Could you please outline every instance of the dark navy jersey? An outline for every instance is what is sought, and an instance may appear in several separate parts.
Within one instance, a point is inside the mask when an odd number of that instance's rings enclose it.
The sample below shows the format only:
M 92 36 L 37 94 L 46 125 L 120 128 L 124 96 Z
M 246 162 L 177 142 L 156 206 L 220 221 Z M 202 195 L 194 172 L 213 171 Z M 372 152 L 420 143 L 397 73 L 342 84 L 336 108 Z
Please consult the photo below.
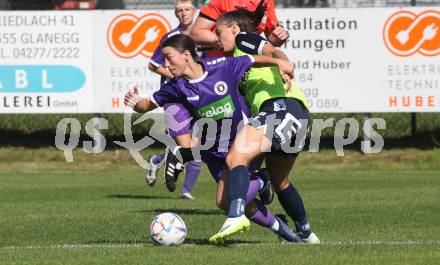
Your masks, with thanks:
M 261 55 L 262 53 L 263 48 L 266 43 L 269 43 L 266 39 L 259 35 L 255 33 L 249 33 L 241 32 L 236 36 L 235 41 L 235 47 L 248 54 L 257 54 Z

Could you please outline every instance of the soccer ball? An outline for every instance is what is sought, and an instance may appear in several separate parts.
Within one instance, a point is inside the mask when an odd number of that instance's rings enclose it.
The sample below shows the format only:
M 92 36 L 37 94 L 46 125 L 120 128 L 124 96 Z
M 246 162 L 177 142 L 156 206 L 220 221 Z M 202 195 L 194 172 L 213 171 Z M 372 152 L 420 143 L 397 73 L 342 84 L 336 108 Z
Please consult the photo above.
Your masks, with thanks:
M 187 231 L 186 226 L 184 222 L 181 217 L 174 213 L 163 213 L 154 217 L 150 225 L 150 239 L 154 244 L 166 246 L 177 246 L 183 243 L 186 237 Z

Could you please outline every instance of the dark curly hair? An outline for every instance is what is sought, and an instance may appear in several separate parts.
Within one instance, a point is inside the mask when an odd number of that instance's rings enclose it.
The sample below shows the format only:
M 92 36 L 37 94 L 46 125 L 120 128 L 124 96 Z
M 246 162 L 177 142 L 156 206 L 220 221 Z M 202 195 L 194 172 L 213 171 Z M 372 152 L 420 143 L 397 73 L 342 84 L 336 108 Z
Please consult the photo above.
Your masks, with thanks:
M 182 53 L 186 50 L 190 51 L 191 54 L 193 58 L 197 58 L 198 56 L 196 52 L 195 43 L 193 39 L 187 35 L 183 34 L 177 34 L 173 36 L 172 36 L 166 40 L 162 43 L 161 48 L 162 49 L 165 47 L 171 47 Z

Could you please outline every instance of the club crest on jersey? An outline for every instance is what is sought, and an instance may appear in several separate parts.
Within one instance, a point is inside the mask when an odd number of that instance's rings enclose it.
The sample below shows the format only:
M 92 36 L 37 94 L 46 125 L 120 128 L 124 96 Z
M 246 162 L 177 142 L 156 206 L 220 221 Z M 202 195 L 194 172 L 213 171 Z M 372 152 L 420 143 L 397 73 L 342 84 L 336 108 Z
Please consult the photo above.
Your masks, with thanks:
M 221 96 L 226 94 L 228 90 L 227 84 L 223 81 L 218 81 L 214 86 L 214 90 L 216 94 Z

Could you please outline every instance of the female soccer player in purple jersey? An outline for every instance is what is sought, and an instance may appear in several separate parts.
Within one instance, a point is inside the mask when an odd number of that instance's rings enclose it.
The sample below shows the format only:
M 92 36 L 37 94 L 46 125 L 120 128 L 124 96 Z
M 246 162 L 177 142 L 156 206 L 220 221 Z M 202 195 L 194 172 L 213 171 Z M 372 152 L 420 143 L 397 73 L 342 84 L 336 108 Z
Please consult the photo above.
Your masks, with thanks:
M 249 111 L 243 99 L 236 89 L 239 81 L 250 67 L 255 64 L 266 64 L 277 65 L 286 72 L 292 72 L 293 66 L 284 62 L 270 57 L 262 56 L 247 56 L 232 58 L 210 58 L 196 61 L 195 45 L 191 38 L 182 34 L 171 37 L 162 44 L 162 52 L 165 58 L 165 65 L 176 78 L 163 85 L 159 91 L 155 92 L 151 98 L 141 98 L 136 89 L 127 93 L 124 99 L 125 104 L 132 107 L 136 112 L 147 112 L 171 102 L 182 103 L 196 118 L 210 118 L 215 121 L 217 127 L 213 146 L 207 150 L 202 151 L 202 159 L 207 165 L 218 185 L 217 205 L 220 207 L 226 205 L 222 200 L 226 196 L 222 196 L 225 178 L 227 174 L 225 160 L 226 152 L 221 151 L 222 141 L 229 139 L 227 146 L 229 148 L 235 136 L 238 127 L 243 118 L 249 115 Z M 291 242 L 299 242 L 299 238 L 281 219 L 272 215 L 262 203 L 257 200 L 252 200 L 261 184 L 258 179 L 250 181 L 244 201 L 248 202 L 246 209 L 246 215 L 253 221 L 265 227 L 270 228 L 281 237 Z M 225 136 L 222 126 L 225 120 L 230 120 L 231 125 L 229 135 Z M 241 230 L 247 230 L 249 223 L 248 218 L 243 218 Z M 243 202 L 243 208 L 247 203 Z M 201 141 L 206 140 L 202 137 Z
M 307 132 L 308 122 L 310 115 L 305 97 L 294 81 L 288 85 L 284 85 L 277 68 L 272 67 L 264 67 L 250 69 L 240 85 L 240 89 L 252 111 L 253 120 L 239 132 L 230 150 L 226 159 L 230 173 L 230 179 L 240 178 L 249 179 L 247 168 L 251 161 L 265 153 L 266 165 L 280 202 L 285 211 L 294 221 L 298 232 L 305 243 L 319 243 L 319 239 L 311 230 L 301 196 L 289 181 L 288 176 L 301 149 Z M 219 40 L 226 52 L 232 53 L 236 56 L 241 56 L 245 54 L 267 54 L 287 58 L 279 53 L 269 42 L 259 35 L 240 31 L 251 29 L 251 23 L 246 18 L 246 10 L 238 10 L 222 14 L 217 21 L 216 29 Z M 223 236 L 221 232 L 213 236 L 214 240 Z M 251 144 L 254 148 L 245 148 Z M 225 224 L 232 223 L 227 220 Z
M 189 34 L 191 31 L 196 10 L 191 0 L 177 0 L 175 7 L 175 14 L 179 22 L 179 26 L 167 33 L 162 39 L 159 47 L 155 50 L 148 66 L 150 70 L 161 75 L 161 85 L 170 80 L 174 76 L 164 66 L 164 59 L 161 52 L 160 46 L 165 40 L 174 35 L 179 34 Z M 169 103 L 164 105 L 165 117 L 169 135 L 175 139 L 178 145 L 186 147 L 191 147 L 191 135 L 190 133 L 191 127 L 189 123 L 184 123 L 186 117 L 190 115 L 184 107 L 178 103 Z M 179 196 L 184 199 L 194 199 L 191 193 L 193 187 L 201 170 L 202 163 L 194 160 L 188 162 L 185 168 L 185 179 Z M 146 181 L 148 185 L 153 186 L 156 184 L 157 172 L 164 160 L 164 154 L 148 156 L 148 167 L 146 171 Z

